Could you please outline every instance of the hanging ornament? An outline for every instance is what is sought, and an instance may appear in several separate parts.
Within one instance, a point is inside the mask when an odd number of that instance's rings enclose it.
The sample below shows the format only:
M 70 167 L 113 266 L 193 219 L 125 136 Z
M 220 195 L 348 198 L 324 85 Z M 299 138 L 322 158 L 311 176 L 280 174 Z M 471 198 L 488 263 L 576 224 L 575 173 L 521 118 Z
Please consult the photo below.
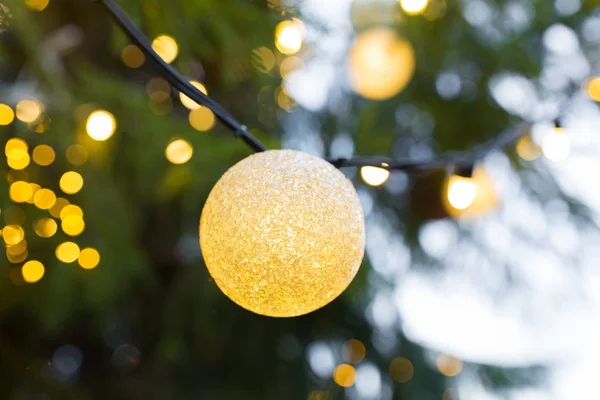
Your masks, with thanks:
M 373 28 L 359 33 L 350 51 L 348 62 L 348 67 L 351 83 L 354 91 L 363 97 L 374 100 L 383 100 L 388 99 L 396 95 L 404 89 L 412 78 L 416 67 L 415 55 L 411 44 L 390 28 Z
M 213 188 L 203 209 L 200 224 L 200 240 L 202 251 L 208 270 L 223 293 L 239 305 L 258 314 L 275 317 L 292 317 L 309 313 L 330 303 L 346 289 L 357 273 L 364 254 L 365 238 L 364 219 L 359 199 L 351 182 L 338 170 L 323 159 L 299 151 L 285 150 L 272 150 L 251 155 L 228 170 Z

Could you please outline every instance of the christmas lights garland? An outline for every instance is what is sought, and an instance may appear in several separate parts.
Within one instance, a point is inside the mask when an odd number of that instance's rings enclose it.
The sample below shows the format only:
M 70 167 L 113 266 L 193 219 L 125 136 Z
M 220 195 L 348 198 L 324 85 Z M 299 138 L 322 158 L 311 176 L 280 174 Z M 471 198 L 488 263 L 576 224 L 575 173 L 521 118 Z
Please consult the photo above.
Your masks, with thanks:
M 361 203 L 353 185 L 338 169 L 346 167 L 374 167 L 386 170 L 419 171 L 445 170 L 450 174 L 471 178 L 476 162 L 491 150 L 502 148 L 523 136 L 529 130 L 529 124 L 504 132 L 491 141 L 475 147 L 472 151 L 448 153 L 432 160 L 420 161 L 405 161 L 374 157 L 342 158 L 327 160 L 299 151 L 287 150 L 269 150 L 225 109 L 193 85 L 157 54 L 146 37 L 113 0 L 96 0 L 103 4 L 117 23 L 155 65 L 160 74 L 175 88 L 198 104 L 211 110 L 219 120 L 256 152 L 230 168 L 219 180 L 209 194 L 200 217 L 200 243 L 205 263 L 216 284 L 226 296 L 239 305 L 258 314 L 274 317 L 294 317 L 314 311 L 330 303 L 346 289 L 355 277 L 363 260 L 365 245 L 365 224 Z
M 255 152 L 260 152 L 268 150 L 266 146 L 250 133 L 247 127 L 241 123 L 230 113 L 220 105 L 193 85 L 155 52 L 149 40 L 135 25 L 123 10 L 112 0 L 96 0 L 103 4 L 115 21 L 124 31 L 127 35 L 154 64 L 160 74 L 174 87 L 197 103 L 210 109 L 220 121 L 232 131 L 235 136 L 241 139 Z M 531 124 L 524 124 L 514 129 L 509 129 L 490 141 L 476 147 L 473 151 L 465 152 L 451 152 L 431 160 L 416 161 L 412 160 L 397 160 L 380 157 L 362 157 L 330 159 L 329 162 L 338 168 L 372 166 L 388 170 L 421 171 L 447 169 L 451 172 L 463 176 L 470 176 L 475 163 L 482 157 L 490 151 L 504 147 L 514 142 L 527 133 Z

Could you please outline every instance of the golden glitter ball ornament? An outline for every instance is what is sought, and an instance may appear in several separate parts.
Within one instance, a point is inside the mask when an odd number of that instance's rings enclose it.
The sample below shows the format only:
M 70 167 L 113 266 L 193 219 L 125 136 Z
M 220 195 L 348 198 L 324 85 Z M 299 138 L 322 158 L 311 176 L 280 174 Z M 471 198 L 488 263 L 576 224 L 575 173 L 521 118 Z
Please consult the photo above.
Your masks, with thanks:
M 200 243 L 207 268 L 218 286 L 226 296 L 242 307 L 258 314 L 275 317 L 291 317 L 306 314 L 325 306 L 341 294 L 353 280 L 363 259 L 365 243 L 364 217 L 358 196 L 351 182 L 338 170 L 325 160 L 302 152 L 289 150 L 272 150 L 252 155 L 236 164 L 223 175 L 212 190 L 203 209 L 200 224 Z

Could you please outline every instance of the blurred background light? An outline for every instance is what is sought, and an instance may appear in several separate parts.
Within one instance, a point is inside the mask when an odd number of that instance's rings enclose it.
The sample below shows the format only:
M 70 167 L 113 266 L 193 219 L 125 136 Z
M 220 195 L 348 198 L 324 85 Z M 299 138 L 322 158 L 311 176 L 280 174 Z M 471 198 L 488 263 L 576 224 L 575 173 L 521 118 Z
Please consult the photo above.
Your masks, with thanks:
M 320 378 L 329 378 L 332 374 L 335 367 L 335 363 L 333 353 L 330 347 L 326 344 L 322 342 L 315 342 L 308 346 L 307 353 L 307 360 L 312 371 Z
M 428 5 L 429 0 L 399 0 L 401 7 L 407 14 L 412 15 L 418 15 L 424 13 Z
M 7 156 L 7 162 L 8 166 L 16 170 L 21 170 L 26 168 L 30 163 L 30 157 L 27 151 L 18 148 L 10 151 Z
M 18 225 L 6 225 L 2 230 L 2 236 L 4 240 L 7 245 L 15 245 L 22 241 L 24 238 L 25 233 L 22 227 Z
M 51 215 L 55 218 L 59 218 L 61 217 L 61 213 L 62 209 L 71 203 L 66 199 L 61 197 L 58 197 L 55 202 L 54 206 L 51 207 L 49 211 Z M 83 215 L 83 213 L 80 214 Z
M 193 154 L 193 148 L 191 144 L 185 140 L 181 139 L 176 139 L 169 143 L 165 151 L 165 156 L 171 163 L 176 164 L 184 164 L 190 160 Z
M 114 133 L 116 129 L 116 121 L 114 117 L 110 112 L 103 110 L 98 110 L 91 113 L 88 118 L 86 124 L 86 131 L 91 138 L 97 141 L 104 141 L 109 139 Z
M 377 167 L 369 166 L 365 166 L 360 169 L 360 173 L 362 178 L 364 182 L 371 186 L 379 186 L 385 183 L 388 179 L 390 175 L 390 171 L 386 169 Z
M 154 39 L 152 43 L 152 47 L 157 54 L 168 64 L 172 63 L 178 56 L 179 49 L 178 45 L 176 41 L 173 37 L 166 35 L 161 35 Z
M 26 5 L 31 9 L 35 11 L 43 11 L 49 4 L 50 0 L 25 0 Z
M 26 152 L 28 151 L 28 146 L 26 142 L 24 140 L 16 138 L 12 138 L 7 141 L 7 142 L 5 146 L 5 154 L 8 158 L 9 153 L 13 150 L 17 149 L 22 150 Z
M 78 374 L 80 368 L 83 360 L 83 356 L 80 350 L 76 347 L 72 345 L 62 345 L 54 353 L 52 357 L 52 369 L 55 374 L 55 377 L 60 381 L 66 381 L 71 379 Z
M 542 149 L 533 141 L 530 135 L 525 135 L 519 139 L 516 145 L 516 149 L 517 153 L 523 160 L 528 161 L 532 161 L 540 157 L 542 153 Z
M 293 20 L 288 20 L 280 22 L 277 26 L 275 32 L 275 44 L 277 48 L 282 54 L 289 55 L 297 53 L 301 48 L 303 43 L 305 30 L 304 24 L 298 18 Z
M 25 282 L 29 283 L 33 283 L 37 282 L 43 278 L 45 272 L 45 268 L 42 263 L 38 261 L 31 260 L 27 262 L 22 266 L 22 276 Z
M 403 357 L 399 357 L 392 360 L 389 366 L 389 372 L 391 377 L 397 382 L 401 383 L 405 383 L 409 381 L 413 378 L 414 374 L 414 367 L 411 361 Z
M 592 99 L 597 102 L 600 102 L 600 76 L 599 76 L 588 79 L 585 84 L 585 89 L 590 97 Z
M 89 154 L 88 150 L 83 145 L 77 144 L 73 144 L 68 147 L 66 151 L 66 158 L 69 163 L 76 166 L 80 166 L 84 164 L 88 160 Z
M 462 361 L 454 357 L 450 356 L 446 354 L 442 354 L 437 357 L 436 364 L 437 368 L 442 375 L 450 377 L 458 375 L 462 371 L 463 365 Z
M 356 376 L 356 371 L 354 367 L 348 364 L 341 364 L 336 367 L 333 373 L 333 378 L 336 383 L 340 386 L 345 388 L 350 387 L 355 384 Z
M 10 184 L 9 195 L 11 200 L 17 203 L 23 203 L 28 201 L 33 195 L 33 189 L 29 183 L 24 181 L 18 181 Z
M 15 117 L 15 113 L 11 107 L 5 104 L 0 104 L 0 126 L 6 126 L 13 122 Z
M 61 227 L 64 233 L 70 236 L 79 236 L 83 232 L 85 228 L 85 224 L 82 217 L 75 215 L 69 215 L 62 219 Z
M 143 52 L 135 45 L 128 45 L 121 51 L 121 58 L 124 64 L 128 67 L 133 69 L 140 68 L 145 62 L 145 56 Z
M 210 130 L 215 124 L 215 115 L 211 110 L 203 106 L 201 106 L 189 112 L 189 121 L 191 126 L 195 129 L 202 132 Z
M 351 48 L 348 60 L 348 67 L 352 86 L 359 95 L 372 100 L 383 100 L 388 99 L 396 95 L 406 87 L 412 78 L 416 65 L 415 55 L 411 44 L 390 28 L 373 28 L 359 33 Z
M 82 209 L 78 206 L 77 205 L 67 204 L 60 210 L 59 215 L 59 216 L 61 220 L 71 215 L 75 215 L 80 217 L 83 218 L 83 213 Z
M 562 161 L 569 157 L 571 149 L 571 140 L 566 130 L 562 128 L 553 128 L 544 135 L 542 143 L 542 150 L 545 157 L 550 160 L 556 162 Z
M 54 206 L 56 202 L 56 197 L 55 193 L 51 190 L 47 189 L 40 189 L 35 193 L 34 198 L 34 204 L 39 208 L 43 210 L 47 210 Z
M 200 106 L 200 105 L 183 93 L 180 93 L 179 95 L 181 103 L 187 108 L 191 110 L 194 110 L 202 106 Z M 198 89 L 203 93 L 208 96 L 208 93 L 206 87 L 201 83 L 197 81 L 190 81 L 190 84 L 197 88 Z
M 100 261 L 100 254 L 96 249 L 92 248 L 84 248 L 80 253 L 78 258 L 78 262 L 81 267 L 88 270 L 93 269 L 97 267 Z
M 37 145 L 33 150 L 32 154 L 34 162 L 41 166 L 47 166 L 53 163 L 55 159 L 55 153 L 52 147 L 45 145 Z
M 17 103 L 16 110 L 16 117 L 21 121 L 26 123 L 30 123 L 36 121 L 41 115 L 43 111 L 43 107 L 37 100 L 29 99 L 23 99 Z
M 352 339 L 346 342 L 345 342 L 342 348 L 342 357 L 347 363 L 354 364 L 360 363 L 364 359 L 366 355 L 366 349 L 364 344 L 360 340 Z
M 251 61 L 253 67 L 258 71 L 267 74 L 271 72 L 275 66 L 276 60 L 275 56 L 272 50 L 264 46 L 253 49 Z
M 57 222 L 50 218 L 43 218 L 34 222 L 34 231 L 39 237 L 46 238 L 52 237 L 57 231 Z
M 59 183 L 61 189 L 64 193 L 72 195 L 78 193 L 82 189 L 84 182 L 83 177 L 79 173 L 72 171 L 68 171 L 61 176 Z
M 80 251 L 79 247 L 76 243 L 72 242 L 64 242 L 59 245 L 56 249 L 56 256 L 59 261 L 66 263 L 72 263 L 76 261 L 80 255 Z

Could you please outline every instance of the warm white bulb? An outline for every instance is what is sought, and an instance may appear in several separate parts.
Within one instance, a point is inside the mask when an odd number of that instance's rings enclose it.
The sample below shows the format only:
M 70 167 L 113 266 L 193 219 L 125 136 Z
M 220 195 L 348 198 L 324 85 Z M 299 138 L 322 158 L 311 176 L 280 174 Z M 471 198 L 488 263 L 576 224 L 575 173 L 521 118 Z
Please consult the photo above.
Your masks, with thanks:
M 473 204 L 474 201 L 477 194 L 477 188 L 472 178 L 468 178 L 457 176 L 451 176 L 448 182 L 448 200 L 451 206 L 458 210 L 462 210 L 466 209 Z
M 283 21 L 277 26 L 275 34 L 275 43 L 277 48 L 282 54 L 289 55 L 297 53 L 301 48 L 303 43 L 304 35 L 303 29 L 304 27 L 300 20 L 296 19 L 292 21 Z
M 544 137 L 542 143 L 542 150 L 545 157 L 552 161 L 557 162 L 565 160 L 569 156 L 571 148 L 571 142 L 568 134 L 563 128 L 555 128 L 547 133 Z
M 390 173 L 387 169 L 377 167 L 368 166 L 362 167 L 360 171 L 362 179 L 369 185 L 374 186 L 379 186 L 383 184 L 389 179 Z

